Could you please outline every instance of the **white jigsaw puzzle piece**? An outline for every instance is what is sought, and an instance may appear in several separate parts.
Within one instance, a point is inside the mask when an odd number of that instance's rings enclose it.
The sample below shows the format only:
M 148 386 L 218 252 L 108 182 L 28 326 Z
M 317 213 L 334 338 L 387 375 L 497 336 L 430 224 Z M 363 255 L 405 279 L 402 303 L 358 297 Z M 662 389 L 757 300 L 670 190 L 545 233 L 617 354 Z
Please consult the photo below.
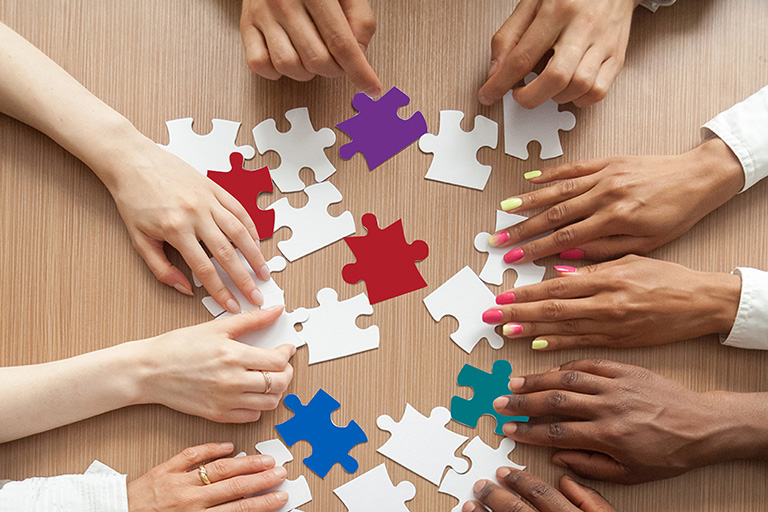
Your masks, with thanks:
M 450 466 L 459 473 L 466 472 L 469 466 L 467 461 L 455 455 L 456 451 L 468 438 L 449 430 L 444 426 L 451 420 L 451 412 L 443 407 L 435 407 L 428 418 L 423 415 L 408 403 L 399 423 L 387 415 L 378 416 L 377 425 L 380 429 L 391 433 L 390 439 L 376 451 L 380 453 L 434 484 L 439 485 L 445 468 Z
M 259 153 L 263 154 L 268 151 L 275 151 L 280 155 L 281 163 L 276 169 L 270 171 L 272 179 L 282 193 L 302 191 L 306 186 L 299 178 L 300 169 L 309 168 L 314 172 L 315 180 L 320 183 L 336 172 L 325 152 L 325 148 L 332 147 L 336 140 L 336 136 L 332 129 L 325 128 L 315 131 L 312 125 L 307 107 L 303 107 L 290 110 L 284 114 L 292 126 L 288 132 L 277 131 L 275 119 L 267 119 L 255 127 L 252 131 Z
M 250 346 L 268 349 L 273 349 L 284 344 L 291 344 L 297 347 L 305 346 L 305 341 L 295 329 L 295 325 L 301 323 L 306 322 L 309 317 L 309 312 L 304 308 L 299 308 L 289 313 L 284 311 L 281 315 L 273 324 L 238 336 L 237 340 Z M 216 317 L 220 319 L 235 316 L 230 313 L 225 311 Z M 282 297 L 282 291 L 279 295 Z
M 330 205 L 342 201 L 343 196 L 330 181 L 312 185 L 303 190 L 309 198 L 304 208 L 293 208 L 285 197 L 278 200 L 270 206 L 275 212 L 275 231 L 282 227 L 289 227 L 293 233 L 290 239 L 277 242 L 278 249 L 289 261 L 293 261 L 334 243 L 356 232 L 354 218 L 348 210 L 336 217 L 330 215 L 327 210 Z
M 396 486 L 392 483 L 384 463 L 369 471 L 334 490 L 334 492 L 344 504 L 349 512 L 410 512 L 404 502 L 412 500 L 415 496 L 416 491 L 415 487 L 411 482 L 403 481 Z
M 511 89 L 503 96 L 504 128 L 504 137 L 505 153 L 514 157 L 524 160 L 529 159 L 528 144 L 532 141 L 537 141 L 541 144 L 540 159 L 549 159 L 561 156 L 563 152 L 559 136 L 559 130 L 569 131 L 575 127 L 576 121 L 574 114 L 568 111 L 560 111 L 557 103 L 551 99 L 547 100 L 540 106 L 534 109 L 526 109 L 514 100 Z M 531 72 L 525 79 L 525 84 L 529 83 L 539 75 Z
M 192 117 L 166 121 L 167 128 L 169 135 L 169 145 L 158 145 L 165 150 L 177 156 L 206 177 L 209 170 L 225 172 L 231 170 L 230 159 L 231 152 L 240 152 L 246 160 L 251 159 L 255 156 L 255 149 L 250 146 L 236 146 L 235 142 L 241 123 L 227 120 L 217 119 L 212 120 L 213 129 L 207 135 L 200 135 L 193 131 L 192 127 L 193 121 Z
M 331 288 L 323 288 L 317 294 L 317 300 L 320 306 L 309 310 L 309 319 L 304 323 L 300 336 L 307 344 L 309 353 L 308 364 L 313 364 L 354 354 L 378 348 L 380 340 L 379 327 L 374 325 L 361 330 L 356 324 L 357 318 L 362 315 L 373 315 L 373 309 L 366 295 L 362 293 L 350 299 L 339 301 L 337 292 Z
M 286 480 L 279 486 L 257 494 L 257 496 L 271 492 L 279 491 L 283 491 L 287 493 L 289 498 L 286 504 L 276 512 L 291 512 L 289 511 L 299 512 L 295 508 L 311 501 L 312 497 L 310 489 L 304 476 L 300 476 L 294 480 Z M 293 460 L 293 456 L 279 439 L 273 439 L 256 444 L 255 448 L 260 454 L 272 456 L 275 460 L 275 466 L 283 466 L 287 463 Z
M 532 262 L 522 264 L 506 263 L 503 258 L 508 251 L 542 236 L 530 239 L 516 245 L 502 248 L 492 247 L 489 243 L 489 233 L 481 232 L 474 238 L 474 246 L 477 251 L 488 253 L 488 258 L 479 276 L 484 282 L 495 285 L 502 285 L 504 273 L 510 269 L 514 270 L 517 276 L 514 286 L 519 287 L 541 282 L 547 269 Z M 500 231 L 527 220 L 527 217 L 497 210 L 497 220 L 495 230 Z
M 522 470 L 526 468 L 511 461 L 507 456 L 515 449 L 515 442 L 507 438 L 503 438 L 498 448 L 494 449 L 485 444 L 479 437 L 474 437 L 463 451 L 463 455 L 471 459 L 472 465 L 467 473 L 459 474 L 453 470 L 449 470 L 439 487 L 438 492 L 448 494 L 458 499 L 459 503 L 453 508 L 451 512 L 461 512 L 464 503 L 475 500 L 473 487 L 478 480 L 486 479 L 496 483 L 496 472 L 499 467 L 512 467 Z
M 439 321 L 446 315 L 453 316 L 459 323 L 459 329 L 449 336 L 458 346 L 469 354 L 481 339 L 486 338 L 493 349 L 500 349 L 504 344 L 504 339 L 496 333 L 493 325 L 489 325 L 482 321 L 482 313 L 489 308 L 496 306 L 494 295 L 473 271 L 470 267 L 466 266 L 422 300 L 435 321 Z
M 483 165 L 477 161 L 477 152 L 483 147 L 496 148 L 498 141 L 498 126 L 496 122 L 480 115 L 476 116 L 474 128 L 470 133 L 461 129 L 460 123 L 464 116 L 463 112 L 450 110 L 440 111 L 440 126 L 438 135 L 430 134 L 424 134 L 419 141 L 419 147 L 422 152 L 435 154 L 425 178 L 431 180 L 453 184 L 478 190 L 484 190 L 492 170 L 491 165 Z

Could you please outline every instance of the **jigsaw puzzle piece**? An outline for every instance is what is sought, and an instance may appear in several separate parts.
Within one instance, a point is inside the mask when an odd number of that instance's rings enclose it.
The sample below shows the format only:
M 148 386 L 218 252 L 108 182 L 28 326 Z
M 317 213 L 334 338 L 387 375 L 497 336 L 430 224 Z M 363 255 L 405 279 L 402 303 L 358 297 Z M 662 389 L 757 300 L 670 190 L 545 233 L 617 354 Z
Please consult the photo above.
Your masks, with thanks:
M 449 110 L 440 112 L 440 126 L 438 135 L 426 134 L 419 139 L 419 147 L 422 152 L 435 154 L 425 177 L 427 179 L 461 186 L 479 190 L 484 190 L 492 170 L 490 165 L 480 164 L 477 159 L 477 152 L 483 147 L 496 148 L 498 141 L 498 126 L 496 122 L 480 115 L 476 116 L 473 130 L 469 133 L 462 130 L 460 124 L 464 116 L 464 112 Z
M 455 455 L 456 450 L 469 438 L 448 430 L 445 426 L 451 419 L 451 412 L 443 407 L 435 407 L 427 418 L 408 403 L 400 422 L 396 422 L 388 415 L 378 416 L 377 425 L 380 429 L 391 433 L 390 439 L 376 451 L 380 453 L 434 484 L 439 485 L 445 468 L 450 466 L 460 473 L 465 472 L 469 466 L 465 460 Z
M 415 264 L 428 256 L 430 250 L 424 241 L 417 240 L 410 244 L 406 242 L 401 219 L 384 229 L 380 229 L 375 215 L 368 213 L 363 216 L 362 223 L 368 232 L 365 236 L 345 237 L 345 242 L 356 257 L 355 263 L 345 265 L 342 270 L 342 276 L 345 282 L 352 285 L 364 279 L 370 303 L 373 304 L 423 288 L 427 285 Z
M 258 207 L 257 198 L 260 193 L 273 191 L 272 180 L 267 166 L 257 170 L 247 170 L 243 168 L 243 155 L 234 151 L 230 156 L 231 171 L 227 172 L 209 171 L 206 176 L 223 188 L 243 206 L 255 224 L 261 240 L 269 238 L 273 235 L 275 213 L 272 209 L 263 210 Z
M 256 347 L 267 349 L 273 349 L 281 345 L 290 344 L 300 348 L 306 343 L 300 333 L 295 330 L 294 325 L 308 321 L 309 313 L 305 308 L 298 308 L 290 313 L 284 311 L 278 319 L 271 325 L 242 335 L 237 338 L 240 342 Z M 232 315 L 226 312 L 218 318 L 224 318 Z
M 158 145 L 165 150 L 175 155 L 197 170 L 201 175 L 206 176 L 209 170 L 220 171 L 228 171 L 230 162 L 230 155 L 234 152 L 240 153 L 247 159 L 252 159 L 255 155 L 255 149 L 250 146 L 236 146 L 235 142 L 241 123 L 219 119 L 212 119 L 213 129 L 206 135 L 199 135 L 192 130 L 193 118 L 183 118 L 165 122 L 169 135 L 169 145 Z
M 305 477 L 300 475 L 296 480 L 285 480 L 283 483 L 276 487 L 257 494 L 257 496 L 277 491 L 282 491 L 287 493 L 289 497 L 285 505 L 276 512 L 286 512 L 295 511 L 296 507 L 306 504 L 312 500 L 311 492 Z M 256 444 L 255 448 L 259 453 L 272 456 L 275 461 L 275 467 L 282 466 L 293 460 L 293 456 L 279 439 L 273 439 Z
M 558 104 L 551 98 L 535 109 L 526 109 L 515 101 L 511 89 L 503 96 L 504 128 L 504 137 L 505 153 L 526 161 L 529 157 L 527 146 L 532 141 L 537 141 L 541 144 L 540 159 L 549 159 L 562 156 L 563 152 L 559 136 L 559 130 L 569 131 L 575 127 L 576 121 L 574 114 L 568 111 L 559 111 Z M 531 72 L 525 79 L 525 84 L 529 83 L 539 75 Z
M 342 195 L 329 181 L 312 185 L 303 190 L 309 198 L 307 204 L 302 208 L 293 208 L 285 197 L 272 204 L 271 208 L 275 211 L 275 230 L 284 227 L 289 227 L 293 233 L 290 239 L 278 242 L 278 248 L 289 261 L 293 261 L 334 243 L 356 231 L 353 215 L 348 210 L 335 218 L 327 212 L 329 205 L 342 201 Z
M 282 193 L 302 191 L 306 186 L 299 177 L 299 172 L 304 168 L 312 169 L 316 182 L 322 182 L 334 174 L 336 170 L 325 153 L 325 149 L 332 146 L 336 140 L 336 134 L 329 128 L 325 128 L 315 131 L 311 122 L 307 108 L 303 107 L 290 110 L 284 114 L 291 125 L 291 129 L 286 132 L 277 131 L 275 119 L 267 119 L 255 127 L 252 131 L 259 153 L 263 154 L 268 151 L 276 151 L 280 156 L 281 162 L 279 166 L 271 171 L 272 179 Z
M 495 296 L 468 266 L 462 269 L 430 294 L 423 301 L 433 319 L 439 322 L 445 315 L 453 316 L 459 323 L 459 329 L 449 336 L 458 346 L 469 354 L 480 340 L 485 338 L 493 349 L 500 349 L 504 344 L 504 339 L 496 333 L 493 325 L 489 325 L 482 321 L 482 315 L 485 310 L 495 306 Z
M 370 169 L 374 169 L 416 141 L 422 135 L 427 132 L 427 125 L 422 113 L 418 111 L 406 120 L 398 116 L 398 109 L 410 103 L 410 98 L 398 88 L 394 87 L 378 100 L 374 100 L 362 92 L 353 97 L 353 105 L 358 114 L 338 124 L 338 128 L 349 136 L 353 141 L 340 147 L 339 154 L 342 159 L 349 160 L 358 152 L 362 153 Z
M 350 474 L 358 470 L 358 463 L 348 452 L 355 446 L 368 441 L 367 436 L 355 421 L 351 421 L 346 427 L 340 427 L 334 424 L 330 415 L 341 406 L 338 402 L 321 388 L 307 405 L 303 405 L 298 397 L 292 394 L 285 397 L 284 403 L 287 408 L 294 412 L 294 416 L 287 421 L 276 426 L 277 431 L 289 447 L 301 440 L 307 441 L 312 447 L 312 455 L 303 460 L 304 464 L 323 479 L 337 462 Z
M 513 394 L 508 388 L 512 366 L 508 361 L 498 360 L 493 363 L 492 373 L 485 372 L 468 364 L 464 365 L 459 374 L 457 380 L 459 386 L 473 387 L 473 397 L 468 400 L 458 396 L 452 397 L 450 413 L 451 418 L 461 424 L 471 427 L 476 429 L 480 416 L 489 415 L 496 419 L 495 433 L 503 435 L 502 427 L 506 422 L 517 421 L 527 422 L 530 418 L 526 416 L 508 416 L 497 413 L 493 406 L 493 402 L 496 398 Z
M 397 486 L 393 485 L 386 468 L 385 464 L 382 464 L 334 490 L 334 492 L 344 504 L 349 512 L 410 512 L 404 503 L 414 498 L 416 493 L 415 486 L 407 481 L 400 482 Z

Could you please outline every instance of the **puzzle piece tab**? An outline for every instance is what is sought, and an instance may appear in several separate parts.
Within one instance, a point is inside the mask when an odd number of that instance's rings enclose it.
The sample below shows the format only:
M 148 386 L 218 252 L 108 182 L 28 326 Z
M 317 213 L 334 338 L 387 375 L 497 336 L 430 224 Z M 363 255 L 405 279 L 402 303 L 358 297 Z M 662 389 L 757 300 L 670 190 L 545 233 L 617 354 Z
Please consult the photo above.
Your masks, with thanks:
M 312 500 L 311 492 L 308 484 L 304 476 L 300 476 L 296 479 L 292 480 L 285 480 L 283 483 L 276 487 L 257 494 L 257 496 L 277 491 L 282 491 L 287 493 L 289 498 L 285 505 L 276 512 L 286 512 L 295 511 L 296 507 L 306 504 Z M 275 467 L 282 466 L 293 460 L 293 456 L 279 439 L 273 439 L 256 444 L 255 448 L 259 453 L 272 456 L 275 461 Z
M 394 87 L 378 100 L 374 100 L 362 92 L 353 97 L 353 105 L 358 114 L 338 124 L 338 128 L 352 138 L 352 141 L 340 147 L 339 154 L 343 160 L 349 160 L 358 152 L 362 153 L 371 171 L 419 139 L 427 130 L 426 122 L 420 111 L 406 120 L 398 116 L 398 109 L 410 103 L 410 98 L 400 90 Z
M 501 396 L 513 395 L 508 388 L 512 366 L 508 361 L 498 360 L 493 363 L 492 373 L 485 372 L 468 364 L 464 365 L 459 374 L 457 380 L 459 386 L 473 387 L 473 397 L 468 400 L 458 396 L 452 397 L 450 414 L 452 419 L 469 427 L 476 428 L 480 417 L 484 415 L 490 415 L 496 419 L 495 433 L 503 435 L 502 427 L 505 423 L 513 421 L 526 422 L 530 419 L 526 416 L 508 416 L 497 413 L 493 406 L 493 401 Z
M 303 460 L 304 464 L 323 479 L 337 462 L 350 474 L 358 470 L 358 463 L 348 452 L 356 445 L 367 442 L 368 438 L 356 422 L 352 421 L 345 427 L 338 427 L 331 419 L 331 414 L 341 407 L 339 403 L 321 388 L 307 405 L 303 405 L 297 396 L 293 394 L 286 396 L 284 400 L 285 406 L 294 412 L 294 416 L 286 422 L 276 425 L 276 430 L 289 447 L 301 440 L 309 442 L 312 447 L 312 455 Z
M 334 492 L 344 504 L 349 512 L 410 512 L 404 503 L 414 498 L 416 493 L 415 486 L 407 481 L 400 482 L 397 486 L 393 485 L 386 468 L 385 464 L 382 464 L 334 490 Z
M 431 315 L 437 322 L 447 315 L 453 316 L 459 323 L 459 329 L 449 336 L 456 344 L 469 354 L 481 339 L 486 338 L 493 349 L 500 349 L 504 344 L 504 339 L 496 333 L 493 325 L 489 325 L 482 321 L 482 315 L 485 310 L 495 306 L 495 296 L 468 266 L 460 271 L 422 300 Z
M 289 227 L 292 232 L 291 238 L 277 243 L 278 248 L 289 261 L 293 261 L 329 245 L 355 232 L 355 223 L 351 213 L 347 211 L 336 217 L 331 216 L 327 210 L 330 205 L 339 202 L 343 199 L 341 193 L 329 181 L 312 185 L 303 190 L 309 198 L 308 203 L 302 208 L 293 208 L 285 197 L 272 204 L 271 208 L 275 211 L 275 230 L 284 227 Z
M 419 141 L 419 147 L 422 152 L 435 154 L 425 177 L 426 179 L 448 183 L 479 190 L 484 190 L 492 170 L 490 165 L 480 164 L 477 159 L 477 152 L 483 147 L 496 148 L 498 141 L 498 126 L 496 122 L 480 115 L 476 116 L 474 129 L 470 132 L 465 132 L 460 125 L 465 113 L 458 111 L 449 110 L 440 112 L 440 126 L 438 135 L 428 134 L 423 135 Z
M 159 145 L 165 150 L 175 155 L 197 170 L 201 175 L 206 176 L 209 170 L 226 172 L 230 167 L 230 156 L 234 151 L 243 155 L 245 159 L 252 159 L 255 155 L 255 149 L 250 146 L 236 146 L 235 142 L 241 123 L 219 119 L 212 119 L 213 129 L 206 135 L 199 135 L 192 130 L 193 118 L 187 118 L 166 121 L 170 141 L 168 145 Z
M 329 160 L 324 150 L 334 144 L 336 140 L 336 134 L 329 128 L 325 128 L 315 131 L 312 125 L 307 107 L 303 107 L 290 110 L 285 114 L 291 125 L 291 129 L 286 132 L 277 131 L 275 119 L 267 119 L 255 127 L 252 131 L 259 153 L 263 154 L 268 151 L 276 151 L 281 157 L 281 164 L 270 172 L 274 182 L 282 193 L 301 191 L 306 186 L 299 178 L 300 169 L 307 168 L 313 170 L 316 182 L 322 182 L 334 174 L 336 170 Z
M 363 279 L 366 283 L 369 300 L 373 304 L 426 287 L 426 283 L 414 263 L 428 257 L 429 249 L 425 242 L 417 240 L 410 244 L 406 242 L 401 219 L 383 229 L 379 229 L 375 215 L 368 213 L 363 216 L 362 221 L 368 232 L 365 236 L 345 237 L 345 241 L 357 258 L 355 263 L 345 265 L 342 270 L 342 276 L 345 282 L 353 285 Z
M 257 170 L 247 170 L 243 168 L 243 155 L 234 151 L 230 156 L 231 170 L 228 172 L 208 171 L 207 176 L 234 197 L 245 209 L 255 224 L 261 240 L 269 238 L 273 235 L 275 213 L 272 209 L 262 210 L 257 205 L 257 197 L 261 192 L 273 192 L 272 180 L 267 166 Z
M 561 156 L 563 152 L 559 136 L 559 130 L 569 131 L 575 127 L 576 119 L 573 113 L 566 111 L 559 111 L 558 104 L 552 99 L 547 100 L 540 106 L 534 109 L 526 109 L 516 102 L 510 89 L 503 97 L 504 125 L 504 137 L 505 153 L 514 157 L 524 160 L 529 159 L 528 144 L 532 141 L 537 141 L 541 144 L 540 159 L 549 159 Z M 525 79 L 526 85 L 537 77 L 537 73 L 530 73 Z
M 426 479 L 435 485 L 439 484 L 446 466 L 450 466 L 460 473 L 466 471 L 469 466 L 465 460 L 455 455 L 456 450 L 469 438 L 448 430 L 445 426 L 451 419 L 451 412 L 443 407 L 435 407 L 428 418 L 424 416 L 408 403 L 400 422 L 396 422 L 388 415 L 378 416 L 377 425 L 380 429 L 391 432 L 389 440 L 379 448 L 378 452 Z
M 479 437 L 474 437 L 463 451 L 463 455 L 471 459 L 472 463 L 470 469 L 465 473 L 459 474 L 452 470 L 448 471 L 437 492 L 448 494 L 458 499 L 460 503 L 450 512 L 461 512 L 463 506 L 466 502 L 475 500 L 473 487 L 477 481 L 485 479 L 496 482 L 496 472 L 499 467 L 512 467 L 522 470 L 526 468 L 509 460 L 508 456 L 515 447 L 515 442 L 507 438 L 502 439 L 498 448 L 494 449 L 485 444 Z

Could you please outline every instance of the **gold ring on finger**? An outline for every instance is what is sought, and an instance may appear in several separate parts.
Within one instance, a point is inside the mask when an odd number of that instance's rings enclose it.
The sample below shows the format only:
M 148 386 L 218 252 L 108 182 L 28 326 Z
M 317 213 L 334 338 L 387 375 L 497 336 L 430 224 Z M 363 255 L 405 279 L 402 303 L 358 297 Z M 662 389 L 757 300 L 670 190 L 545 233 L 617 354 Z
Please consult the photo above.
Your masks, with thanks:
M 209 485 L 212 483 L 209 478 L 205 467 L 205 466 L 200 465 L 198 469 L 198 473 L 201 480 L 205 485 Z

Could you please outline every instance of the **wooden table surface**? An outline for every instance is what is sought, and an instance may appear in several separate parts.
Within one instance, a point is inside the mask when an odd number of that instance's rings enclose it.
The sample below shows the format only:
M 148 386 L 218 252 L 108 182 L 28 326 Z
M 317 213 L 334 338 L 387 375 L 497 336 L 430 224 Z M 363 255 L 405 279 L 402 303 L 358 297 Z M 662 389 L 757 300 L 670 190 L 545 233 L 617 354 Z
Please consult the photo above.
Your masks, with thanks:
M 413 145 L 371 173 L 360 155 L 342 162 L 337 147 L 348 139 L 339 131 L 337 145 L 327 152 L 338 171 L 331 179 L 345 197 L 332 211 L 350 210 L 362 234 L 361 215 L 373 211 L 384 226 L 402 217 L 407 239 L 427 240 L 431 255 L 419 265 L 429 287 L 374 306 L 374 315 L 358 323 L 381 327 L 380 349 L 308 368 L 306 348 L 295 355 L 296 376 L 289 390 L 306 401 L 321 386 L 343 404 L 333 418 L 341 425 L 354 418 L 371 440 L 351 450 L 364 472 L 384 461 L 395 483 L 407 478 L 417 487 L 410 511 L 450 510 L 457 502 L 427 482 L 375 452 L 390 436 L 375 426 L 376 417 L 386 413 L 399 420 L 407 402 L 425 413 L 470 390 L 455 386 L 456 375 L 464 362 L 488 369 L 495 358 L 509 359 L 516 375 L 542 371 L 574 358 L 601 357 L 641 365 L 699 390 L 768 391 L 768 354 L 721 347 L 714 336 L 656 348 L 628 350 L 587 349 L 536 354 L 525 341 L 510 341 L 498 352 L 483 342 L 468 356 L 447 337 L 458 325 L 452 318 L 435 323 L 420 301 L 467 263 L 478 273 L 486 257 L 472 249 L 474 234 L 492 229 L 499 200 L 530 189 L 521 174 L 542 165 L 536 158 L 523 162 L 486 147 L 478 159 L 495 169 L 483 193 L 422 179 L 432 159 Z M 30 364 L 63 358 L 208 320 L 201 289 L 190 299 L 157 282 L 134 251 L 108 191 L 86 167 L 40 133 L 0 115 L 0 295 L 2 303 L 0 365 Z M 165 120 L 194 116 L 198 132 L 207 133 L 212 117 L 242 121 L 238 143 L 253 144 L 250 128 L 272 116 L 283 131 L 289 127 L 282 114 L 293 107 L 308 106 L 315 126 L 333 126 L 354 113 L 350 102 L 356 90 L 346 79 L 268 82 L 250 74 L 245 65 L 238 28 L 240 2 L 223 0 L 120 1 L 10 0 L 0 3 L 0 19 L 30 40 L 154 140 L 167 143 Z M 576 112 L 577 128 L 561 137 L 566 156 L 553 162 L 608 155 L 678 153 L 699 143 L 699 125 L 768 83 L 768 3 L 755 0 L 687 1 L 653 14 L 638 8 L 625 67 L 604 103 Z M 455 109 L 501 121 L 501 105 L 481 107 L 474 96 L 488 68 L 491 37 L 509 13 L 514 1 L 375 0 L 378 30 L 368 54 L 386 88 L 396 85 L 412 97 L 403 115 L 422 110 L 432 131 L 437 131 L 439 110 Z M 116 411 L 66 427 L 0 446 L 0 476 L 13 479 L 83 471 L 95 457 L 134 478 L 192 444 L 227 440 L 251 454 L 255 443 L 277 436 L 273 426 L 292 415 L 282 406 L 253 425 L 222 425 L 157 406 L 142 406 Z M 768 464 L 742 461 L 701 469 L 671 480 L 631 487 L 597 483 L 596 487 L 621 511 L 764 511 L 768 500 Z M 768 216 L 768 183 L 761 183 L 711 214 L 680 239 L 656 251 L 652 256 L 709 271 L 731 271 L 736 265 L 768 268 L 764 221 Z M 341 278 L 341 266 L 355 259 L 343 243 L 339 243 L 289 265 L 276 279 L 285 290 L 289 307 L 314 306 L 316 290 L 331 285 L 344 299 L 365 291 L 364 284 L 348 285 Z M 315 500 L 302 508 L 308 512 L 345 510 L 331 490 L 352 479 L 337 465 L 323 482 L 299 462 L 312 448 L 302 441 L 292 448 L 296 461 L 288 466 L 289 478 L 306 474 Z M 552 483 L 564 472 L 548 463 L 549 449 L 519 445 L 511 457 Z M 492 419 L 484 417 L 476 430 L 451 423 L 453 430 L 497 444 Z M 275 243 L 290 234 L 284 229 L 263 245 L 267 256 L 277 254 Z M 280 162 L 272 152 L 249 163 L 251 168 Z M 515 277 L 510 272 L 495 293 L 512 286 Z M 296 207 L 306 202 L 301 193 L 289 198 Z M 546 258 L 548 279 L 557 259 Z M 281 195 L 259 199 L 265 205 Z M 0 422 L 14 420 L 0 411 Z

